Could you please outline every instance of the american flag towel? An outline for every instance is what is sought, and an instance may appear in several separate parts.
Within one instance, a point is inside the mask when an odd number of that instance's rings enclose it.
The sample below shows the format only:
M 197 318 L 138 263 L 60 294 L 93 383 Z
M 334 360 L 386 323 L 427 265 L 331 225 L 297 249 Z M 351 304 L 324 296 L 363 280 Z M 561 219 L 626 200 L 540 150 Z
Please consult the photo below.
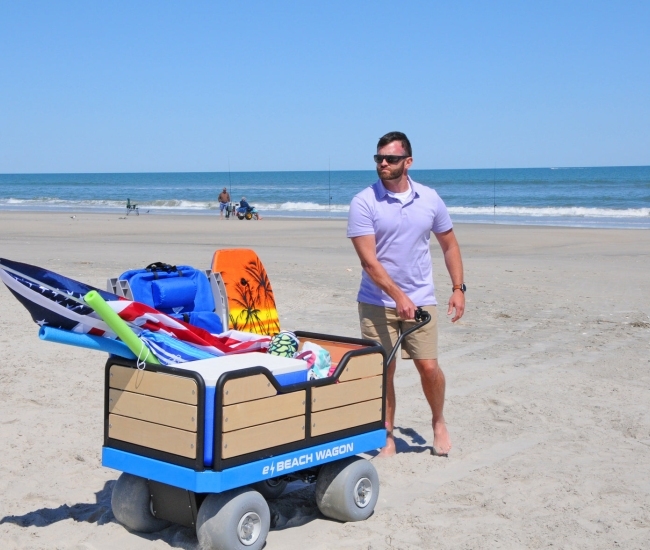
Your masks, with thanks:
M 207 331 L 171 317 L 142 303 L 131 301 L 40 267 L 0 258 L 0 278 L 13 294 L 29 312 L 35 322 L 40 326 L 48 326 L 79 333 L 116 339 L 116 335 L 83 300 L 83 296 L 92 290 L 97 291 L 108 304 L 128 325 L 138 336 L 144 331 L 162 334 L 157 345 L 164 346 L 161 342 L 170 337 L 213 356 L 254 351 L 266 351 L 271 337 L 236 331 L 228 331 L 218 335 L 212 334 Z M 178 355 L 173 347 L 168 351 L 172 355 Z

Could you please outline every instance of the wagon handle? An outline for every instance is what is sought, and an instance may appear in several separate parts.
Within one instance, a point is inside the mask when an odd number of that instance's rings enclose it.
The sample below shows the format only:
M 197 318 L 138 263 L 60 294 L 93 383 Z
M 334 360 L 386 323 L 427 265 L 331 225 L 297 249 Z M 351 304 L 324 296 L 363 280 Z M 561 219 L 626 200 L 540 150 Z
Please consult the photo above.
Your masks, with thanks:
M 393 359 L 404 337 L 413 332 L 420 329 L 425 325 L 431 321 L 431 315 L 420 307 L 418 307 L 415 313 L 414 320 L 418 323 L 401 334 L 398 338 L 396 343 L 387 358 L 386 365 L 389 365 Z

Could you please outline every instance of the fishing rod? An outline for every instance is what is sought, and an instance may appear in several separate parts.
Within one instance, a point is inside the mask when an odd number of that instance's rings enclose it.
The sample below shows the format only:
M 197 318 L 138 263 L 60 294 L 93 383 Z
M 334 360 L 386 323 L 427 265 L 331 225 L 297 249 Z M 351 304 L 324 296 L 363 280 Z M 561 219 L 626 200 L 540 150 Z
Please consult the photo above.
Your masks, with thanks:
M 496 178 L 495 180 L 496 172 L 496 166 L 495 164 L 493 175 L 493 222 L 495 225 L 496 221 Z
M 231 173 L 229 157 L 228 155 L 228 167 L 229 185 L 229 192 L 231 200 L 232 202 L 232 190 L 231 177 Z
M 331 211 L 331 198 L 332 200 L 331 193 L 331 158 L 328 158 L 328 210 Z

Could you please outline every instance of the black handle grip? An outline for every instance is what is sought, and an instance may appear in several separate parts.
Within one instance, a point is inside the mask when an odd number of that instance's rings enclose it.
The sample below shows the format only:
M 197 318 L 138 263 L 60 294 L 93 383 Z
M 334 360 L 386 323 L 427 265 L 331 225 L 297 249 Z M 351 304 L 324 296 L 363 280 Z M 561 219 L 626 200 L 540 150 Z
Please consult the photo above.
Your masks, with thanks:
M 416 322 L 420 322 L 424 320 L 424 319 L 428 317 L 428 319 L 422 326 L 430 321 L 430 314 L 424 310 L 420 307 L 418 307 L 415 312 L 414 319 Z
M 418 307 L 415 312 L 414 319 L 417 324 L 410 328 L 399 336 L 395 345 L 388 356 L 386 363 L 388 366 L 393 359 L 404 337 L 421 328 L 431 321 L 431 315 L 420 307 Z

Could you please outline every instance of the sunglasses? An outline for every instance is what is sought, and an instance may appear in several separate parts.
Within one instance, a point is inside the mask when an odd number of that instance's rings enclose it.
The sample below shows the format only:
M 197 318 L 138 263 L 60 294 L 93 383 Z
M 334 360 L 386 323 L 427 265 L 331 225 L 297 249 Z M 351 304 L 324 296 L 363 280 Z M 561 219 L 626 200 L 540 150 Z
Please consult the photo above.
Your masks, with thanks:
M 389 164 L 396 164 L 402 160 L 410 157 L 407 155 L 402 156 L 394 155 L 380 155 L 376 154 L 378 155 L 374 155 L 374 160 L 377 164 L 381 164 L 385 160 Z

